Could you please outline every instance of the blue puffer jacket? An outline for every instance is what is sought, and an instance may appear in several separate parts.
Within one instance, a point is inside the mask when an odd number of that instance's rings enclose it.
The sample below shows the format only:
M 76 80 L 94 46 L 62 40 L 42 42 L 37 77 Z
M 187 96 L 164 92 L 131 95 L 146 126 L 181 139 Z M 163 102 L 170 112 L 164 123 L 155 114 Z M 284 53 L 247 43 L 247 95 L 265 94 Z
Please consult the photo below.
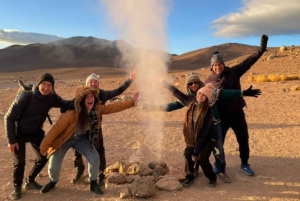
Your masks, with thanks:
M 42 130 L 43 124 L 49 111 L 53 107 L 59 108 L 65 106 L 66 103 L 67 102 L 54 92 L 47 96 L 42 95 L 39 91 L 37 86 L 34 85 L 31 91 L 25 91 L 19 94 L 13 101 L 4 117 L 5 130 L 8 140 L 8 144 L 13 144 L 17 142 L 16 138 L 16 134 L 21 135 L 38 133 Z

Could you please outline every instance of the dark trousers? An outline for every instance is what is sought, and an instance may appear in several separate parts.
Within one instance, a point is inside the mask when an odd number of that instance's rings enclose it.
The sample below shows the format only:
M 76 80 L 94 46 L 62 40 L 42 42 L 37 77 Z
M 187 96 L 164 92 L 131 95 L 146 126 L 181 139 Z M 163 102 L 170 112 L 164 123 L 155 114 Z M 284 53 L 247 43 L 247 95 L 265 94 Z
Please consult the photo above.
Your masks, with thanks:
M 239 145 L 239 149 L 241 161 L 242 164 L 248 164 L 249 155 L 250 151 L 249 146 L 249 137 L 247 124 L 246 120 L 245 115 L 242 109 L 239 112 L 232 114 L 224 116 L 221 116 L 221 124 L 223 136 L 223 143 L 225 142 L 225 138 L 227 132 L 231 127 L 234 132 L 236 136 L 237 141 Z
M 210 180 L 216 180 L 216 175 L 213 170 L 213 168 L 209 160 L 209 158 L 213 150 L 216 145 L 216 140 L 214 139 L 207 139 L 204 143 L 203 145 L 203 149 L 202 149 L 200 154 L 198 158 L 198 162 L 202 169 L 205 176 Z M 195 163 L 196 162 L 192 161 L 192 156 L 194 151 L 194 147 L 187 147 L 184 152 L 185 160 L 186 160 L 185 167 L 186 176 L 189 177 L 193 177 L 194 171 L 194 167 Z
M 31 169 L 29 174 L 28 179 L 30 182 L 35 180 L 36 177 L 47 163 L 47 157 L 40 154 L 40 150 L 39 147 L 44 137 L 44 131 L 38 131 L 40 132 L 29 134 L 21 134 L 17 135 L 17 140 L 19 148 L 15 150 L 14 159 L 14 163 L 13 180 L 14 186 L 21 186 L 23 182 L 25 168 L 26 162 L 26 143 L 30 143 L 36 156 L 34 163 L 34 164 Z
M 103 137 L 102 132 L 102 128 L 100 128 L 99 131 L 100 136 L 99 141 L 99 147 L 95 147 L 99 155 L 100 163 L 99 168 L 99 172 L 102 173 L 103 173 L 106 167 L 106 162 L 105 151 Z M 82 155 L 76 151 L 74 149 L 74 157 L 75 155 L 74 164 L 76 172 L 83 172 L 85 168 L 83 161 Z

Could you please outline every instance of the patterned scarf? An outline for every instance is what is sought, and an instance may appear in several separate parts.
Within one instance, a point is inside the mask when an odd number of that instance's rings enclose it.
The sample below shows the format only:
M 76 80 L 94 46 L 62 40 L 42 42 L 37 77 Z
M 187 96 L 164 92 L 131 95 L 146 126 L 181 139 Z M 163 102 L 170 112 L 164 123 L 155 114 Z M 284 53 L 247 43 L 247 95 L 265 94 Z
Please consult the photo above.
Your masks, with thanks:
M 99 132 L 98 125 L 98 119 L 97 108 L 95 107 L 93 107 L 90 112 L 89 115 L 89 119 L 91 126 L 89 133 L 89 137 L 91 148 L 92 150 L 93 146 L 99 147 L 98 132 Z
M 201 130 L 203 126 L 204 119 L 209 108 L 209 106 L 208 101 L 205 101 L 205 103 L 196 104 L 196 100 L 189 105 L 186 113 L 183 131 L 184 137 L 186 144 L 187 147 L 195 147 L 197 138 L 199 133 Z

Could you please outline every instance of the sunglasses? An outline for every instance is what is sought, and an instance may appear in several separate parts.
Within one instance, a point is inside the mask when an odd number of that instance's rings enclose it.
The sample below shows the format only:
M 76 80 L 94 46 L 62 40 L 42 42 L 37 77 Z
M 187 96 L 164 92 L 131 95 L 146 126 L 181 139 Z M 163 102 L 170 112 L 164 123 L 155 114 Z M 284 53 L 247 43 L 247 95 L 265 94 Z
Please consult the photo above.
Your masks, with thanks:
M 198 81 L 194 81 L 196 82 L 192 82 L 188 83 L 188 86 L 192 86 L 193 84 L 196 85 L 200 85 L 200 82 Z

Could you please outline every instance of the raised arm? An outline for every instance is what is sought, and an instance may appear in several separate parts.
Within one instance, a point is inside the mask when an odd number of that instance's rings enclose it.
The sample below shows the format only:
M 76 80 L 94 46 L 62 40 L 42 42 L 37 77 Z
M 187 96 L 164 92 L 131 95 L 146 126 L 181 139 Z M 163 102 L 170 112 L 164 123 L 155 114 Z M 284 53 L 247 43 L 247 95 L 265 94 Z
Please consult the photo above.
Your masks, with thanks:
M 123 83 L 117 88 L 113 90 L 104 90 L 100 89 L 99 96 L 99 100 L 103 103 L 101 104 L 105 104 L 105 102 L 123 93 L 132 83 L 136 78 L 137 74 L 136 70 L 134 70 L 130 72 L 130 78 L 126 79 L 124 83 Z

